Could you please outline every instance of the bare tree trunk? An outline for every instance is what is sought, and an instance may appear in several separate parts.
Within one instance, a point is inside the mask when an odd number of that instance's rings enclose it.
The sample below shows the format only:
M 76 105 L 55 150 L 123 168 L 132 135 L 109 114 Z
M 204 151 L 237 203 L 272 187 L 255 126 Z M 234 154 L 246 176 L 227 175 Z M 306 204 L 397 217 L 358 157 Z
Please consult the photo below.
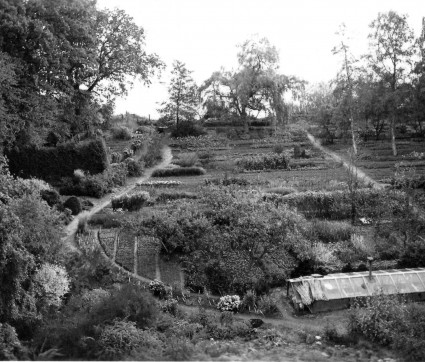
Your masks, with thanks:
M 395 123 L 394 116 L 392 116 L 391 119 L 390 125 L 391 139 L 391 143 L 393 154 L 393 156 L 397 156 L 397 150 L 395 138 Z
M 351 114 L 350 125 L 351 125 L 351 129 L 352 143 L 353 151 L 354 155 L 357 155 L 358 153 L 356 139 L 354 129 L 354 120 Z M 350 113 L 352 113 L 351 109 L 350 112 Z

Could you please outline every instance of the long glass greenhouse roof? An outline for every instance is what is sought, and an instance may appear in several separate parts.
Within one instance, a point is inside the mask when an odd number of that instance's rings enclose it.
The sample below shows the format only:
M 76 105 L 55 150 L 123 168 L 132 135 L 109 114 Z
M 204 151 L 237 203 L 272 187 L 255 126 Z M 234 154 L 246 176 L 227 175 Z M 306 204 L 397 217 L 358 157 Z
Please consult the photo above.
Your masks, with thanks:
M 368 296 L 375 295 L 380 293 L 387 294 L 395 294 L 400 293 L 404 294 L 425 292 L 425 268 L 411 268 L 413 269 L 385 270 L 373 271 L 371 280 L 369 277 L 369 272 L 359 272 L 331 274 L 319 277 L 311 276 L 289 279 L 290 284 L 299 296 L 304 304 L 308 305 L 317 300 L 332 300 Z

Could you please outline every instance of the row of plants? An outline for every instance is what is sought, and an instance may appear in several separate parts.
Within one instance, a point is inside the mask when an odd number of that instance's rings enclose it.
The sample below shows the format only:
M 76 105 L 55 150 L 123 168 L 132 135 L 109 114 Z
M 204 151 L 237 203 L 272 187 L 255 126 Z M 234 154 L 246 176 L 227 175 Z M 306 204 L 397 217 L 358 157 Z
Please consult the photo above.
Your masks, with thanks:
M 217 148 L 225 148 L 229 146 L 229 142 L 227 138 L 223 137 L 216 137 L 209 135 L 205 135 L 201 136 L 196 136 L 198 137 L 193 136 L 176 138 L 172 139 L 171 144 L 170 142 L 170 147 L 173 147 L 183 149 L 194 149 Z
M 308 218 L 320 218 L 332 220 L 337 220 L 350 219 L 354 210 L 359 217 L 375 218 L 381 215 L 385 211 L 391 210 L 395 213 L 399 211 L 405 199 L 402 192 L 372 189 L 359 189 L 354 191 L 346 190 L 324 191 L 309 191 L 297 193 L 292 193 L 284 196 L 273 193 L 263 195 L 264 199 L 273 202 L 277 205 L 284 204 L 297 208 L 301 212 Z
M 240 167 L 245 170 L 265 170 L 286 169 L 290 169 L 290 160 L 288 155 L 283 153 L 279 154 L 273 153 L 266 153 L 253 156 L 246 156 L 242 158 L 237 159 L 236 164 Z
M 152 181 L 143 181 L 136 183 L 137 186 L 144 187 L 160 188 L 161 187 L 176 187 L 181 185 L 182 183 L 181 181 L 173 180 L 156 180 Z
M 206 174 L 206 170 L 204 168 L 200 167 L 193 166 L 191 167 L 186 167 L 170 168 L 158 169 L 154 170 L 154 171 L 151 176 L 154 177 L 169 177 L 190 176 L 197 176 L 204 175 Z

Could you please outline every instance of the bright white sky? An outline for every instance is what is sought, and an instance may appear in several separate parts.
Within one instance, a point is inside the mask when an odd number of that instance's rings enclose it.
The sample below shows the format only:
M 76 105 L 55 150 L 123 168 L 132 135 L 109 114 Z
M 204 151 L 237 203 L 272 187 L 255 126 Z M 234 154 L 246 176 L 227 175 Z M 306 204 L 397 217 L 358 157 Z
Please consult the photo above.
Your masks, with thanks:
M 415 37 L 420 34 L 422 19 L 425 14 L 425 0 L 268 0 L 98 0 L 98 8 L 121 8 L 133 17 L 136 23 L 144 28 L 146 35 L 147 52 L 156 52 L 168 67 L 160 79 L 153 79 L 153 83 L 149 88 L 137 83 L 126 98 L 116 100 L 116 113 L 130 112 L 143 116 L 159 117 L 156 111 L 159 103 L 167 99 L 167 85 L 172 62 L 176 59 L 186 63 L 188 69 L 193 71 L 192 76 L 199 85 L 215 71 L 223 66 L 227 69 L 235 68 L 236 64 L 237 45 L 256 34 L 267 38 L 280 51 L 280 72 L 287 75 L 294 75 L 313 83 L 329 80 L 335 76 L 341 60 L 330 51 L 338 42 L 338 38 L 335 34 L 341 23 L 346 23 L 347 35 L 350 35 L 352 52 L 357 56 L 366 52 L 368 45 L 369 24 L 377 17 L 378 13 L 393 10 L 401 14 L 407 14 L 409 25 L 415 30 Z

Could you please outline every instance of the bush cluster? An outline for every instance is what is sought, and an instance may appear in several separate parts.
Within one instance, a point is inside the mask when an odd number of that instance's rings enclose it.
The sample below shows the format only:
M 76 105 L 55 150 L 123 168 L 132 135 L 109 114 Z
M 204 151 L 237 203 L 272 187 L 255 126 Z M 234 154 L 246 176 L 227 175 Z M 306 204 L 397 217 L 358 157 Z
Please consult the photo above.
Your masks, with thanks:
M 128 127 L 124 126 L 116 126 L 111 129 L 111 132 L 114 139 L 121 140 L 128 140 L 132 138 L 132 133 L 130 129 Z
M 171 130 L 171 137 L 174 138 L 182 137 L 186 137 L 190 136 L 195 137 L 201 136 L 206 134 L 206 132 L 202 127 L 202 126 L 193 121 L 183 121 L 185 122 L 180 122 L 179 124 L 172 127 Z
M 378 296 L 368 297 L 364 299 L 356 300 L 352 306 L 350 318 L 350 330 L 352 334 L 359 334 L 374 342 L 390 346 L 401 354 L 406 360 L 413 361 L 423 361 L 425 358 L 425 341 L 423 337 L 425 333 L 425 307 L 420 304 L 407 304 L 405 299 L 401 296 L 387 295 L 376 295 Z
M 131 211 L 135 211 L 139 210 L 149 201 L 150 197 L 149 193 L 145 191 L 140 191 L 130 195 L 126 194 L 116 198 L 112 198 L 111 202 L 113 210 L 120 209 Z
M 12 173 L 26 178 L 33 177 L 41 178 L 45 180 L 57 180 L 63 177 L 72 177 L 75 169 L 81 169 L 92 174 L 98 174 L 103 172 L 107 169 L 109 165 L 106 145 L 102 139 L 97 139 L 76 143 L 70 143 L 62 144 L 56 147 L 51 147 L 37 148 L 34 146 L 20 149 L 16 148 L 8 152 L 7 156 L 9 159 L 9 168 Z
M 142 176 L 144 171 L 143 162 L 137 161 L 135 159 L 131 158 L 127 158 L 124 162 L 127 168 L 127 175 L 130 177 L 135 177 Z
M 288 169 L 290 168 L 288 155 L 284 154 L 269 153 L 265 154 L 262 154 L 254 156 L 246 156 L 237 160 L 237 165 L 241 167 L 246 170 L 259 170 L 282 169 Z
M 230 311 L 235 312 L 238 310 L 241 303 L 240 298 L 238 295 L 226 295 L 222 297 L 221 297 L 217 305 L 217 309 L 218 309 L 223 312 L 224 311 Z
M 112 189 L 117 186 L 121 186 L 125 184 L 127 177 L 127 167 L 123 162 L 118 164 L 112 164 L 109 169 L 100 174 L 92 175 L 84 175 L 84 177 L 80 179 L 70 178 L 66 178 L 62 179 L 62 185 L 60 188 L 60 194 L 65 195 L 86 196 L 100 198 L 106 194 L 112 192 Z
M 189 176 L 194 176 L 205 175 L 206 173 L 205 169 L 201 167 L 180 167 L 182 168 L 164 169 L 157 169 L 152 173 L 152 177 L 168 177 Z

